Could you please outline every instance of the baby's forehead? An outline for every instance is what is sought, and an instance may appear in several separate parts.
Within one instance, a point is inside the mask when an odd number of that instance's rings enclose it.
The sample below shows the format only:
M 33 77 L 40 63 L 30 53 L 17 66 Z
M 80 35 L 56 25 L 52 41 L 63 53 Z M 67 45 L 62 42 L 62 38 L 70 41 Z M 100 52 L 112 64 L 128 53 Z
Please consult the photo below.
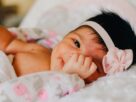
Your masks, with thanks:
M 91 26 L 85 25 L 81 25 L 83 26 L 80 26 L 73 31 L 78 31 L 79 30 L 80 31 L 84 30 L 89 32 L 92 33 L 96 33 L 96 32 Z
M 91 38 L 89 37 L 93 38 L 91 37 L 97 37 L 97 32 L 89 26 L 84 25 L 84 26 L 79 27 L 76 29 L 70 32 L 70 35 L 74 35 L 72 34 L 78 35 L 85 38 L 87 37 Z

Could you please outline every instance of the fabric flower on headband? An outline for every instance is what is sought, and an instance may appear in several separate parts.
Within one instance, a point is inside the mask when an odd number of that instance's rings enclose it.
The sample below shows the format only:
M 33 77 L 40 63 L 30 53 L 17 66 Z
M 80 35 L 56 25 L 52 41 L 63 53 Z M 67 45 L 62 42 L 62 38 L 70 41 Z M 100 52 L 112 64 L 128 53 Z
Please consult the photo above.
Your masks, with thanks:
M 127 50 L 122 50 L 115 47 L 114 47 L 112 48 L 111 48 L 105 56 L 104 56 L 102 64 L 103 64 L 103 68 L 105 73 L 109 74 L 113 74 L 118 72 L 122 72 L 127 69 L 128 69 L 128 68 L 131 64 L 133 60 L 133 54 L 132 50 L 126 49 Z

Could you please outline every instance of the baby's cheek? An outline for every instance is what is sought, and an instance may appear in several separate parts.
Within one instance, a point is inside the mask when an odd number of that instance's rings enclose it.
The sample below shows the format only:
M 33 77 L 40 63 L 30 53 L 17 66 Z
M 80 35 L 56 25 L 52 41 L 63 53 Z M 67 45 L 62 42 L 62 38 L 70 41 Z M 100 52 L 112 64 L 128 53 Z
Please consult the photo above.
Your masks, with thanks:
M 64 64 L 62 59 L 60 58 L 55 58 L 51 63 L 51 70 L 59 71 L 62 70 Z

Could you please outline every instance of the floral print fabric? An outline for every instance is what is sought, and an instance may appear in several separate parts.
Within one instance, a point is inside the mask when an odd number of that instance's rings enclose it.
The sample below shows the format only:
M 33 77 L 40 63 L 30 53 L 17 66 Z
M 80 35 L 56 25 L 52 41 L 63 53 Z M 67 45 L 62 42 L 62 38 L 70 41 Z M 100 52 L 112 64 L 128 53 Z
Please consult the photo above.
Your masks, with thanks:
M 28 42 L 35 42 L 44 46 L 48 48 L 53 48 L 57 43 L 59 41 L 63 38 L 62 36 L 53 31 L 47 30 L 48 29 L 33 28 L 9 28 L 9 30 L 13 35 L 22 40 Z
M 65 73 L 53 72 L 41 72 L 39 73 L 30 75 L 26 76 L 25 76 L 8 81 L 0 84 L 0 102 L 37 102 L 56 102 L 61 98 L 65 96 L 73 93 L 77 91 L 85 86 L 84 81 L 81 79 L 76 75 L 69 75 Z

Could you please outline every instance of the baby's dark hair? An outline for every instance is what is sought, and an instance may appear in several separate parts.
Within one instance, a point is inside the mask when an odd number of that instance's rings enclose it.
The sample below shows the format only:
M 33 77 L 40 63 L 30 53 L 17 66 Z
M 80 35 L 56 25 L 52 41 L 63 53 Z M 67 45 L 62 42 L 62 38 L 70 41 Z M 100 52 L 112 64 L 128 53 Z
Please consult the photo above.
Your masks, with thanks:
M 106 30 L 113 41 L 116 47 L 120 49 L 132 49 L 133 51 L 133 64 L 136 63 L 136 36 L 128 21 L 127 21 L 123 19 L 118 15 L 112 12 L 102 12 L 101 14 L 97 15 L 94 17 L 92 17 L 86 21 L 93 21 L 99 24 Z M 101 43 L 104 43 L 101 38 L 99 39 L 103 42 Z

